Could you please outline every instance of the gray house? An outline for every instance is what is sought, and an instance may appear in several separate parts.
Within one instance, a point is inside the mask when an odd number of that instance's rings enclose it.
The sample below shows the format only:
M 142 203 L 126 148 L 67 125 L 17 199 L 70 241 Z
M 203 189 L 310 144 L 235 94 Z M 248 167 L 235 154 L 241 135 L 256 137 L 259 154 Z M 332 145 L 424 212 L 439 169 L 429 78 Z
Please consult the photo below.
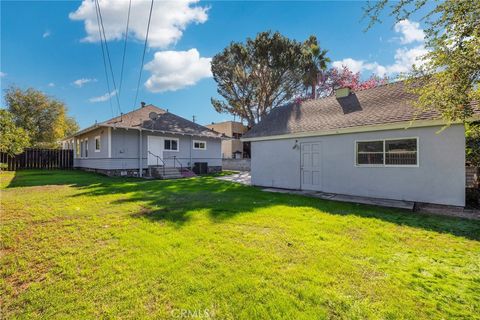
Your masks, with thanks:
M 444 124 L 435 112 L 419 113 L 412 105 L 413 96 L 405 91 L 402 81 L 353 93 L 347 88 L 337 90 L 336 96 L 275 108 L 257 125 L 244 135 L 242 140 L 251 142 L 251 165 L 252 185 L 292 189 L 313 190 L 341 194 L 459 206 L 465 206 L 465 133 L 463 124 L 453 124 L 443 130 Z M 476 118 L 480 114 L 477 109 Z
M 163 178 L 168 177 L 176 178 L 191 174 L 190 168 L 197 172 L 209 172 L 220 171 L 222 166 L 221 153 L 221 134 L 152 105 L 146 105 L 142 103 L 142 107 L 133 111 L 89 127 L 64 140 L 63 148 L 74 149 L 74 163 L 75 167 L 111 175 L 121 175 L 142 176 L 152 174 Z

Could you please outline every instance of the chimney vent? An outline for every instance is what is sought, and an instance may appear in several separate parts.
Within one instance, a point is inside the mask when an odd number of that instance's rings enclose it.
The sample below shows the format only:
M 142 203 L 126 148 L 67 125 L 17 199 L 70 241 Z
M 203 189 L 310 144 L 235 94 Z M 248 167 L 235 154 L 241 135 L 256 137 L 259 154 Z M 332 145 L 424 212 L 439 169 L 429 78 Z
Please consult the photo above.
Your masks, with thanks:
M 335 91 L 335 95 L 337 99 L 346 97 L 350 95 L 351 91 L 350 87 L 340 87 L 342 88 L 337 88 Z
M 146 104 L 146 103 L 142 101 L 141 104 L 141 108 L 144 108 Z

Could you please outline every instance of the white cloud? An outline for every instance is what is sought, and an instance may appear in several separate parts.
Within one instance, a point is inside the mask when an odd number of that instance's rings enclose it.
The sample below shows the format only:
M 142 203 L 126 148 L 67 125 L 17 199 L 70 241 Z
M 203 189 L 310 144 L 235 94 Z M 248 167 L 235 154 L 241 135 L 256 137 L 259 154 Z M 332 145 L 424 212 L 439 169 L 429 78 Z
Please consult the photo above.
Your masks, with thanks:
M 2 78 L 7 76 L 7 73 L 1 72 L 0 70 L 0 78 Z
M 395 24 L 394 29 L 396 33 L 401 33 L 400 43 L 407 44 L 415 42 L 423 42 L 425 35 L 423 29 L 420 28 L 420 24 L 418 22 L 414 22 L 407 20 L 402 20 Z
M 50 36 L 51 34 L 52 33 L 48 30 L 46 30 L 42 35 L 43 38 L 46 38 Z
M 47 86 L 50 87 L 55 87 L 55 84 L 52 82 L 50 82 L 50 84 L 49 82 Z
M 109 93 L 108 92 L 103 95 L 97 97 L 93 97 L 89 99 L 89 102 L 95 103 L 98 102 L 102 102 L 107 101 L 112 97 L 116 95 L 116 91 L 113 91 Z
M 81 79 L 74 80 L 72 84 L 77 87 L 80 88 L 84 86 L 86 84 L 92 82 L 97 82 L 98 80 L 94 78 L 81 78 Z
M 152 47 L 164 48 L 177 42 L 182 36 L 183 32 L 189 23 L 203 23 L 208 20 L 207 8 L 195 5 L 199 0 L 183 0 L 181 1 L 157 1 L 154 3 L 149 34 L 149 46 Z M 128 10 L 129 0 L 99 0 L 104 27 L 107 40 L 123 40 Z M 84 0 L 76 11 L 69 14 L 70 19 L 75 20 L 83 20 L 85 25 L 85 30 L 87 35 L 83 40 L 89 42 L 96 42 L 100 41 L 96 16 L 95 3 L 93 0 Z M 131 8 L 129 31 L 130 35 L 137 40 L 144 41 L 145 37 L 150 7 L 150 1 L 140 0 L 136 1 L 132 1 Z
M 357 60 L 350 58 L 346 58 L 346 59 L 335 61 L 332 63 L 333 67 L 337 68 L 338 69 L 342 68 L 344 66 L 348 67 L 353 73 L 361 72 L 364 68 L 364 64 L 365 64 L 363 60 Z
M 377 62 L 368 62 L 364 60 L 358 60 L 351 58 L 346 58 L 342 60 L 335 61 L 331 64 L 336 68 L 341 68 L 342 66 L 346 66 L 353 72 L 371 72 L 380 76 L 392 76 L 401 73 L 409 72 L 414 64 L 418 66 L 422 65 L 425 61 L 420 58 L 428 52 L 425 48 L 423 43 L 424 39 L 424 34 L 423 30 L 419 28 L 419 24 L 415 22 L 411 22 L 407 20 L 403 20 L 395 25 L 395 31 L 402 34 L 401 41 L 404 44 L 416 42 L 420 42 L 422 43 L 412 47 L 406 46 L 396 49 L 393 63 L 389 65 L 382 65 Z
M 200 57 L 198 50 L 194 48 L 187 51 L 160 51 L 155 53 L 154 59 L 145 65 L 145 69 L 151 72 L 151 75 L 145 83 L 146 88 L 152 92 L 174 91 L 187 86 L 193 85 L 202 78 L 211 77 L 211 58 Z

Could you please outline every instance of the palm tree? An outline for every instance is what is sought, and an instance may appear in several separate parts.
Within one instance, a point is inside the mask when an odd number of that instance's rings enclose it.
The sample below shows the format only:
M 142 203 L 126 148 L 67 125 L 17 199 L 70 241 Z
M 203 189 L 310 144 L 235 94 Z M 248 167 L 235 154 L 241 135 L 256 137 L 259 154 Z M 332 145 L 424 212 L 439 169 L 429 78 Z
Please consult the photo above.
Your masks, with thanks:
M 316 88 L 319 81 L 319 78 L 327 67 L 327 63 L 331 61 L 326 55 L 328 51 L 320 48 L 316 36 L 311 35 L 304 43 L 305 74 L 304 77 L 304 85 L 306 89 L 311 88 L 311 98 L 316 99 Z

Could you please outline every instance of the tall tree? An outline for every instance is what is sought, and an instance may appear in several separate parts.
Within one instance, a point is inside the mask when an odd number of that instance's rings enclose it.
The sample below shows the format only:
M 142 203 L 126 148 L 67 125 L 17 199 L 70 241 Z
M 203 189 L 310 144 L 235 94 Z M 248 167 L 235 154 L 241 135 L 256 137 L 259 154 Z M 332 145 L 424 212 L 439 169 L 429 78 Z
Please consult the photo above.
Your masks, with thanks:
M 303 56 L 303 47 L 301 43 L 288 39 L 279 33 L 261 32 L 254 39 L 248 38 L 246 43 L 232 43 L 220 53 L 213 57 L 211 65 L 213 76 L 218 86 L 217 91 L 224 99 L 223 101 L 212 98 L 211 102 L 217 112 L 224 112 L 237 115 L 246 120 L 251 127 L 256 123 L 273 108 L 286 103 L 300 93 L 303 87 L 305 66 Z
M 375 75 L 373 75 L 366 80 L 362 80 L 359 72 L 355 73 L 350 70 L 347 66 L 342 66 L 342 68 L 337 68 L 333 67 L 327 70 L 322 78 L 319 82 L 318 89 L 318 97 L 325 97 L 329 96 L 333 94 L 336 88 L 345 87 L 349 87 L 354 91 L 372 88 L 380 85 L 388 83 L 388 78 L 381 78 Z
M 304 42 L 303 46 L 303 50 L 305 62 L 305 66 L 304 85 L 306 89 L 309 88 L 311 89 L 311 98 L 315 99 L 317 96 L 317 86 L 321 79 L 324 75 L 323 73 L 326 69 L 330 59 L 326 56 L 328 51 L 320 48 L 316 37 L 312 35 L 309 39 Z
M 16 126 L 14 122 L 13 115 L 9 111 L 4 109 L 0 109 L 0 151 L 8 154 L 12 156 L 19 153 L 23 152 L 23 149 L 28 146 L 30 142 L 28 135 L 24 129 Z
M 369 28 L 380 21 L 381 14 L 385 9 L 398 22 L 410 18 L 413 13 L 422 15 L 427 27 L 426 31 L 425 46 L 428 52 L 422 59 L 423 64 L 416 66 L 412 72 L 406 76 L 411 91 L 419 95 L 416 106 L 424 110 L 434 109 L 440 112 L 442 117 L 449 122 L 458 120 L 466 121 L 471 117 L 473 109 L 473 101 L 480 101 L 480 0 L 448 0 L 437 2 L 428 2 L 424 0 L 406 0 L 395 2 L 389 5 L 387 0 L 381 0 L 374 2 L 369 2 L 365 9 L 365 16 L 370 19 Z
M 76 131 L 78 131 L 79 127 L 75 120 L 67 115 L 67 108 L 64 103 L 48 96 L 37 90 L 30 88 L 26 90 L 22 90 L 16 87 L 10 87 L 5 94 L 5 99 L 8 110 L 12 115 L 16 126 L 24 129 L 30 137 L 31 145 L 35 147 L 57 147 L 59 140 Z

